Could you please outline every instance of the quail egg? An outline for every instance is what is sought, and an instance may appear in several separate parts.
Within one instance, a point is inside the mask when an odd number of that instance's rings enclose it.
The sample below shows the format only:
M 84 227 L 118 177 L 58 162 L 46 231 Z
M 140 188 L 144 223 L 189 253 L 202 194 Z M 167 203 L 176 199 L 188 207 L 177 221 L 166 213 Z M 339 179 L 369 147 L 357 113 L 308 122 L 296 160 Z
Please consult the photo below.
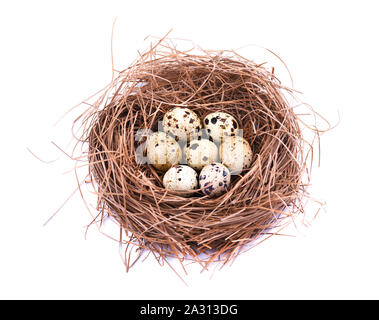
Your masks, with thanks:
M 210 136 L 214 142 L 222 142 L 223 138 L 229 136 L 234 136 L 237 131 L 238 131 L 239 127 L 237 122 L 235 118 L 229 114 L 222 112 L 215 112 L 207 115 L 204 119 L 204 126 Z
M 164 115 L 163 122 L 163 130 L 167 133 L 173 136 L 178 140 L 187 141 L 191 139 L 191 137 L 196 137 L 200 134 L 201 128 L 201 121 L 195 112 L 187 108 L 180 107 L 176 107 L 169 111 Z
M 177 165 L 170 168 L 165 174 L 163 178 L 163 184 L 165 188 L 173 191 L 190 191 L 196 189 L 198 185 L 197 174 L 195 170 L 188 166 L 184 165 Z M 186 195 L 186 193 L 183 194 Z
M 161 171 L 166 171 L 174 165 L 178 164 L 182 157 L 182 153 L 181 148 L 177 141 L 173 138 L 168 136 L 165 132 L 155 132 L 148 137 L 147 142 L 147 153 L 148 163 L 152 164 L 155 168 Z
M 229 170 L 227 167 L 220 163 L 215 162 L 204 167 L 201 171 L 199 177 L 199 181 L 200 187 L 203 193 L 212 197 L 217 196 L 227 191 L 230 184 L 231 175 Z
M 185 150 L 186 163 L 191 167 L 197 170 L 201 170 L 205 166 L 218 160 L 218 147 L 214 143 L 207 139 L 202 139 L 200 140 L 192 140 L 188 146 Z
M 227 166 L 232 174 L 238 174 L 242 172 L 242 170 L 248 168 L 251 164 L 253 159 L 253 155 L 252 150 L 249 144 L 243 137 L 238 136 L 226 137 L 224 141 L 220 146 L 220 159 L 223 164 Z

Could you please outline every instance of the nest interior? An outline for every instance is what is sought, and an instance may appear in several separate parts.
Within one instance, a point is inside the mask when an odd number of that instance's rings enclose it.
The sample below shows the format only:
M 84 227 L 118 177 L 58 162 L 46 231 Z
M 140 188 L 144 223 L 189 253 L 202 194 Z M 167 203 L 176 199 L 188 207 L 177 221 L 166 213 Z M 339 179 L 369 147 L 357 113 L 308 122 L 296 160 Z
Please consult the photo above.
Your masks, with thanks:
M 163 258 L 175 256 L 180 259 L 193 259 L 200 262 L 205 266 L 213 261 L 220 259 L 226 262 L 239 254 L 246 246 L 262 236 L 272 234 L 272 230 L 294 215 L 302 212 L 302 198 L 305 192 L 304 173 L 309 166 L 304 149 L 304 141 L 298 119 L 286 96 L 293 94 L 292 90 L 283 86 L 272 71 L 231 51 L 216 52 L 204 51 L 197 53 L 179 51 L 173 46 L 160 42 L 125 70 L 120 72 L 101 96 L 82 117 L 84 132 L 81 140 L 88 145 L 89 175 L 98 198 L 97 211 L 102 218 L 112 216 L 129 235 L 128 242 L 137 245 L 142 251 L 147 250 Z M 168 110 L 176 106 L 185 106 L 192 109 L 202 118 L 210 112 L 223 111 L 233 115 L 237 120 L 245 138 L 251 145 L 255 157 L 250 168 L 233 177 L 229 190 L 219 197 L 211 198 L 200 193 L 186 197 L 166 191 L 162 183 L 163 174 L 150 165 L 137 163 L 136 156 L 144 138 L 142 132 L 146 129 L 157 130 L 157 124 Z

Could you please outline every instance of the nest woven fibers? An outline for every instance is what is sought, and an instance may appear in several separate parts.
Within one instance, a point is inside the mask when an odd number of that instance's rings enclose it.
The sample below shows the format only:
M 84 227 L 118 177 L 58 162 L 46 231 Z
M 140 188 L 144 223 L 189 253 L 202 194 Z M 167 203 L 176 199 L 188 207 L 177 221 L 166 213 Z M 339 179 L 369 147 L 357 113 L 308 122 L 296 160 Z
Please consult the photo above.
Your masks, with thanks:
M 321 133 L 315 126 L 306 124 L 295 111 L 288 101 L 296 96 L 294 90 L 283 86 L 272 70 L 266 69 L 264 64 L 257 64 L 232 51 L 206 51 L 196 48 L 186 51 L 179 51 L 170 39 L 161 39 L 129 67 L 119 73 L 85 113 L 79 118 L 83 134 L 80 140 L 89 165 L 88 175 L 97 197 L 97 218 L 100 222 L 107 217 L 112 217 L 129 238 L 119 240 L 126 245 L 125 258 L 132 244 L 137 246 L 140 253 L 148 251 L 161 261 L 167 261 L 167 257 L 176 257 L 182 262 L 186 259 L 199 262 L 205 269 L 211 262 L 220 261 L 225 264 L 250 246 L 273 234 L 295 216 L 303 213 L 313 154 L 313 145 Z M 145 130 L 158 131 L 158 125 L 165 113 L 175 107 L 185 107 L 192 110 L 202 119 L 209 113 L 217 111 L 228 113 L 236 119 L 253 152 L 253 160 L 250 166 L 237 175 L 232 175 L 229 190 L 217 197 L 210 197 L 198 190 L 189 196 L 179 194 L 166 189 L 163 184 L 163 172 L 156 170 L 154 166 L 138 161 L 138 150 L 145 141 Z M 313 132 L 315 138 L 310 142 L 305 140 L 302 133 L 304 127 Z M 126 259 L 127 266 L 131 266 L 131 261 Z M 310 115 L 316 115 L 311 108 Z

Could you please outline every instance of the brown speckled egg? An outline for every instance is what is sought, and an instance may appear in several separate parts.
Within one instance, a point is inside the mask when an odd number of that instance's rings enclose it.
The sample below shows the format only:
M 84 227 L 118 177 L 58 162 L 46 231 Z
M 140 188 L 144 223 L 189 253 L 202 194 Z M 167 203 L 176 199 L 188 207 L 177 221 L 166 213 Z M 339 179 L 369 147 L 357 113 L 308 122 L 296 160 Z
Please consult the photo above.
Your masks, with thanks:
M 226 138 L 220 146 L 220 159 L 223 164 L 228 167 L 232 174 L 237 174 L 241 173 L 243 169 L 249 168 L 251 164 L 253 159 L 253 155 L 252 150 L 249 144 L 243 137 L 236 136 Z
M 169 169 L 165 174 L 163 178 L 163 184 L 166 189 L 174 191 L 190 191 L 196 189 L 198 185 L 197 174 L 195 170 L 188 166 L 184 165 L 176 165 Z M 186 193 L 183 194 L 186 195 Z
M 207 139 L 202 139 L 200 140 L 192 140 L 189 145 L 185 149 L 184 153 L 186 158 L 186 163 L 191 167 L 197 170 L 201 170 L 205 166 L 218 160 L 218 147 L 212 142 Z
M 204 167 L 201 171 L 199 177 L 199 181 L 200 187 L 203 193 L 211 197 L 217 196 L 222 194 L 226 192 L 230 184 L 231 175 L 229 169 L 221 163 L 213 163 Z
M 201 122 L 199 118 L 196 113 L 188 108 L 176 107 L 169 111 L 164 115 L 163 122 L 163 130 L 174 137 L 178 140 L 187 141 L 191 140 L 191 136 L 193 138 L 197 137 L 200 133 L 201 129 Z
M 222 112 L 215 112 L 207 115 L 204 119 L 204 126 L 209 135 L 213 141 L 218 142 L 222 142 L 224 137 L 233 136 L 236 134 L 239 128 L 238 124 L 235 118 L 229 114 Z
M 148 137 L 147 142 L 147 153 L 148 163 L 152 164 L 155 168 L 161 171 L 166 171 L 174 165 L 178 164 L 182 157 L 182 153 L 181 148 L 177 141 L 173 138 L 168 136 L 165 132 L 155 132 Z

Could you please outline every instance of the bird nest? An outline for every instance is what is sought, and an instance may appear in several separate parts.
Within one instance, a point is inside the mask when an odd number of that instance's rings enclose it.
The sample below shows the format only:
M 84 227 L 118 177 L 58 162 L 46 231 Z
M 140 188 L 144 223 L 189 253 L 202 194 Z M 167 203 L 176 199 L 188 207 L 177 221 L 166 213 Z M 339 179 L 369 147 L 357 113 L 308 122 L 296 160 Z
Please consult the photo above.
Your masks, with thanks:
M 97 196 L 97 211 L 100 218 L 113 217 L 129 237 L 124 243 L 137 245 L 141 252 L 148 251 L 161 258 L 174 257 L 199 261 L 204 267 L 214 261 L 228 262 L 249 246 L 270 235 L 296 215 L 303 213 L 303 201 L 309 179 L 313 145 L 303 139 L 301 121 L 288 101 L 294 97 L 293 90 L 282 85 L 272 70 L 247 59 L 232 51 L 199 51 L 180 51 L 168 41 L 160 41 L 125 70 L 120 72 L 106 89 L 81 117 L 83 134 L 80 140 L 86 147 L 85 153 L 89 163 L 89 176 Z M 237 121 L 253 151 L 252 165 L 237 175 L 233 175 L 228 190 L 218 197 L 209 197 L 199 190 L 189 196 L 176 193 L 166 189 L 163 184 L 163 173 L 138 160 L 138 151 L 145 140 L 147 130 L 157 131 L 159 122 L 170 109 L 181 106 L 191 109 L 202 119 L 211 112 L 220 111 L 232 115 Z

